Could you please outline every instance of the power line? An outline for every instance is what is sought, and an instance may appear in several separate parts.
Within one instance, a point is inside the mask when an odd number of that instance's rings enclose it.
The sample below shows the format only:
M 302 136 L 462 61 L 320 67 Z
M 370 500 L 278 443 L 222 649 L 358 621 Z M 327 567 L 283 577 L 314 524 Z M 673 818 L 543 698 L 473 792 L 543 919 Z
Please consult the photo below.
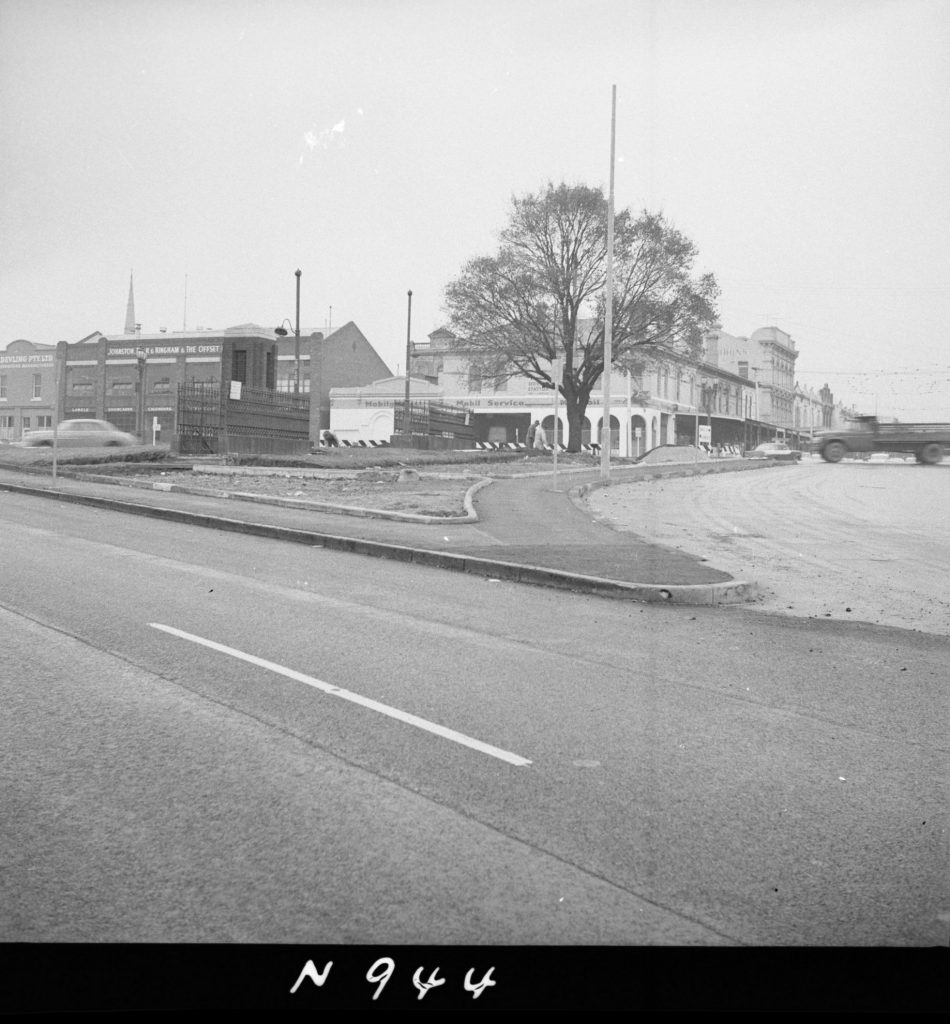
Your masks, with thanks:
M 796 368 L 796 376 L 806 374 L 828 376 L 872 377 L 889 376 L 917 376 L 932 377 L 950 371 L 950 366 L 936 366 L 932 369 L 925 369 L 921 368 L 913 369 L 883 370 L 858 371 L 854 370 L 842 371 L 802 369 Z

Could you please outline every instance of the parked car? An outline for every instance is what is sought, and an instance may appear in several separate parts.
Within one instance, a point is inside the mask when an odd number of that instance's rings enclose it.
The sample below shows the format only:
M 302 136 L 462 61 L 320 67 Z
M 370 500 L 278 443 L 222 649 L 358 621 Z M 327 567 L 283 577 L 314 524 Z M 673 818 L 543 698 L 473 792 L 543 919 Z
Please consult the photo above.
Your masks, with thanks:
M 752 450 L 743 451 L 743 457 L 754 458 L 773 459 L 779 461 L 800 461 L 803 453 L 782 442 L 764 442 Z
M 81 447 L 123 446 L 141 444 L 136 437 L 121 431 L 107 421 L 92 419 L 75 419 L 61 421 L 56 431 L 57 446 Z M 45 428 L 29 431 L 24 434 L 21 444 L 28 447 L 43 446 L 53 446 L 53 428 Z

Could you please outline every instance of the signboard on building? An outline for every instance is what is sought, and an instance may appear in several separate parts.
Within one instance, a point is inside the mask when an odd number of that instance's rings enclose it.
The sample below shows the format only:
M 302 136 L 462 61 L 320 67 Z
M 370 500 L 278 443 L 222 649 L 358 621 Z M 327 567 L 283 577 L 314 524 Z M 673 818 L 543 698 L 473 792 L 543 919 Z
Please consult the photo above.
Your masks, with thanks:
M 215 344 L 164 345 L 146 344 L 135 345 L 110 343 L 108 347 L 108 357 L 136 357 L 138 350 L 144 350 L 147 358 L 187 355 L 220 355 L 223 346 L 219 343 Z
M 6 368 L 11 367 L 17 367 L 41 365 L 50 366 L 54 360 L 54 353 L 20 354 L 7 355 L 5 354 L 0 354 L 0 367 Z

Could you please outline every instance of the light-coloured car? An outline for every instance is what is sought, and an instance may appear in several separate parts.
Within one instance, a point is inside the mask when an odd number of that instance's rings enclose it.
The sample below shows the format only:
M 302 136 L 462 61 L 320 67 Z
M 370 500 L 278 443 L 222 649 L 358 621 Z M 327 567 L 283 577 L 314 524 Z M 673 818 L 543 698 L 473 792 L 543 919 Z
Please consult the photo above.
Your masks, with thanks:
M 134 436 L 120 431 L 109 422 L 95 419 L 73 419 L 60 422 L 56 431 L 57 446 L 78 447 L 126 446 L 141 444 Z M 44 446 L 52 448 L 54 433 L 52 427 L 30 431 L 24 434 L 21 444 L 28 447 Z
M 743 451 L 743 457 L 750 458 L 757 458 L 772 459 L 780 461 L 800 461 L 803 453 L 782 442 L 764 442 L 751 450 Z

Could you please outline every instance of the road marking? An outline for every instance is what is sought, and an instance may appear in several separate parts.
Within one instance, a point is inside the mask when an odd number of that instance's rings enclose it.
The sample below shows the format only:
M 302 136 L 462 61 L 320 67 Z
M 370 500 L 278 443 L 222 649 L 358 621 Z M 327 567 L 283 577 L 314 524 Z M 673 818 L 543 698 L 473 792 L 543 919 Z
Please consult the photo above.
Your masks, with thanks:
M 270 661 L 160 623 L 148 623 L 151 627 L 169 634 L 204 646 L 306 684 L 325 693 L 379 712 L 404 723 L 414 726 L 516 766 L 531 765 L 530 760 L 416 716 Z

